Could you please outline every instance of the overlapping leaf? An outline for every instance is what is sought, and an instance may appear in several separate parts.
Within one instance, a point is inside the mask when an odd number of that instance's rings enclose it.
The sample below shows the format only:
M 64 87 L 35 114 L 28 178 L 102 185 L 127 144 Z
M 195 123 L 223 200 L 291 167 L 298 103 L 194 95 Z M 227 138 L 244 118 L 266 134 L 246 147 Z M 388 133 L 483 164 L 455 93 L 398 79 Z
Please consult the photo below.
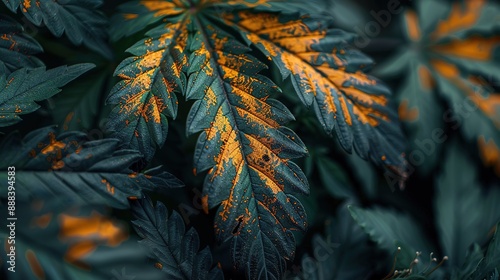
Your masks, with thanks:
M 19 9 L 28 20 L 37 26 L 42 26 L 42 22 L 55 36 L 60 37 L 65 34 L 72 43 L 76 45 L 84 44 L 87 47 L 109 58 L 113 56 L 107 42 L 107 19 L 98 9 L 102 4 L 103 0 L 67 0 L 63 1 L 41 0 L 3 0 L 4 4 L 12 11 L 15 12 Z
M 196 99 L 188 118 L 187 129 L 190 134 L 202 131 L 195 153 L 195 172 L 209 170 L 204 189 L 204 206 L 207 210 L 220 205 L 215 223 L 218 240 L 230 243 L 234 265 L 239 270 L 246 269 L 250 279 L 262 276 L 279 278 L 285 270 L 285 259 L 292 259 L 294 252 L 294 239 L 290 230 L 306 228 L 305 214 L 298 200 L 287 193 L 308 193 L 307 183 L 302 172 L 290 159 L 304 155 L 307 149 L 293 132 L 282 126 L 294 117 L 280 102 L 267 98 L 272 94 L 279 93 L 279 89 L 268 79 L 258 74 L 266 66 L 247 53 L 249 49 L 221 28 L 219 19 L 214 17 L 218 11 L 209 7 L 194 14 L 189 13 L 191 7 L 180 1 L 141 1 L 136 11 L 147 8 L 153 16 L 165 18 L 166 23 L 152 30 L 152 37 L 135 46 L 142 49 L 142 55 L 125 62 L 131 65 L 130 70 L 134 75 L 125 74 L 123 83 L 134 83 L 130 78 L 146 70 L 153 75 L 159 75 L 160 88 L 155 90 L 156 94 L 163 93 L 184 92 L 188 99 Z M 141 85 L 137 83 L 136 92 L 149 92 L 152 88 L 149 83 Z M 141 22 L 142 17 L 149 19 L 151 15 L 130 16 L 126 13 L 133 23 Z M 146 58 L 154 53 L 155 59 Z M 155 78 L 147 77 L 148 82 Z M 140 132 L 139 137 L 146 138 Z
M 10 229 L 4 225 L 0 230 L 0 238 L 6 246 L 2 246 L 2 268 L 9 279 L 17 280 L 34 279 L 82 279 L 86 280 L 133 279 L 163 279 L 161 274 L 147 263 L 146 253 L 133 238 L 129 237 L 124 225 L 110 218 L 105 211 L 94 206 L 62 206 L 68 203 L 61 198 L 26 203 L 17 203 L 15 215 L 17 219 L 8 222 L 15 222 L 15 239 L 9 238 Z M 15 246 L 15 273 L 6 270 L 10 266 L 5 258 L 10 253 L 10 246 Z M 1 213 L 8 213 L 6 199 L 0 206 Z
M 258 13 L 246 11 L 224 14 L 226 22 L 237 27 L 244 35 L 248 41 L 255 45 L 279 68 L 282 78 L 290 80 L 303 103 L 314 110 L 325 131 L 330 134 L 336 133 L 343 148 L 350 152 L 353 147 L 364 159 L 370 159 L 380 165 L 388 167 L 404 177 L 403 155 L 404 142 L 395 111 L 389 107 L 389 90 L 378 80 L 362 72 L 370 68 L 372 62 L 360 52 L 352 48 L 348 43 L 354 36 L 332 27 L 332 22 L 326 19 L 303 16 L 296 14 Z
M 72 201 L 80 203 L 99 203 L 115 207 L 124 208 L 129 207 L 127 198 L 131 196 L 142 197 L 142 190 L 159 190 L 167 188 L 178 187 L 182 185 L 175 177 L 157 168 L 140 173 L 134 172 L 128 168 L 143 158 L 139 152 L 131 150 L 118 150 L 119 141 L 115 139 L 108 139 L 93 141 L 87 141 L 85 134 L 77 132 L 67 132 L 56 136 L 54 129 L 49 127 L 36 130 L 30 133 L 21 141 L 15 134 L 7 137 L 0 146 L 1 168 L 0 178 L 7 182 L 7 166 L 16 166 L 16 188 L 18 201 L 25 201 L 35 198 L 48 198 L 65 197 L 67 201 Z M 0 196 L 5 198 L 8 194 L 4 192 Z
M 486 166 L 490 166 L 500 175 L 500 96 L 492 91 L 488 84 L 500 80 L 499 54 L 500 38 L 495 32 L 498 28 L 498 17 L 500 7 L 492 1 L 482 0 L 453 1 L 452 5 L 444 1 L 424 0 L 416 2 L 417 12 L 410 10 L 406 11 L 404 25 L 409 44 L 402 47 L 398 55 L 387 62 L 381 69 L 381 73 L 399 75 L 404 69 L 409 72 L 409 80 L 401 91 L 400 115 L 407 121 L 416 122 L 416 129 L 421 131 L 415 136 L 422 139 L 434 137 L 430 134 L 443 124 L 443 120 L 454 129 L 460 128 L 468 140 L 477 146 Z M 440 99 L 447 100 L 451 112 L 439 108 Z M 410 81 L 416 82 L 419 86 L 409 85 Z
M 63 66 L 48 70 L 42 67 L 32 69 L 24 68 L 18 70 L 9 75 L 0 73 L 0 127 L 8 126 L 18 122 L 22 119 L 18 115 L 32 113 L 40 107 L 35 101 L 40 101 L 48 98 L 58 93 L 61 87 L 65 85 L 93 67 L 93 64 L 80 64 L 71 66 Z
M 143 239 L 139 242 L 149 250 L 149 255 L 155 262 L 155 267 L 161 270 L 168 279 L 202 280 L 209 279 L 224 279 L 222 272 L 219 268 L 212 268 L 212 257 L 208 247 L 198 252 L 199 248 L 199 238 L 194 228 L 190 228 L 186 233 L 184 223 L 180 215 L 174 211 L 168 218 L 168 212 L 163 203 L 159 202 L 154 206 L 152 201 L 147 196 L 144 200 L 131 199 L 131 207 L 135 219 L 133 223 L 136 230 Z
M 32 37 L 25 33 L 23 27 L 12 19 L 4 15 L 0 15 L 0 62 L 4 64 L 9 74 L 12 72 L 21 68 L 35 68 L 43 66 L 42 62 L 33 55 L 43 52 L 43 50 L 39 43 L 35 41 Z M 4 73 L 0 73 L 1 76 Z

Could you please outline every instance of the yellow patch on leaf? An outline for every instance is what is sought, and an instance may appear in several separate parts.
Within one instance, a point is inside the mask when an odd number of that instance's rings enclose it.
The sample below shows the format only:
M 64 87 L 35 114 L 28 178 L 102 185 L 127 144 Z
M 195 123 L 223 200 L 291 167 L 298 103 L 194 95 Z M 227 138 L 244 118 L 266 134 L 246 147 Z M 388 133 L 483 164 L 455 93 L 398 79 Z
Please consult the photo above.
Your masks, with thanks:
M 417 14 L 413 11 L 410 11 L 406 12 L 405 17 L 407 28 L 409 38 L 413 41 L 419 41 L 421 37 L 421 31 L 419 25 L 419 20 Z
M 459 39 L 455 39 L 448 43 L 434 46 L 431 49 L 436 52 L 445 55 L 450 55 L 458 57 L 467 59 L 483 61 L 487 61 L 491 60 L 494 52 L 494 49 L 500 46 L 500 37 L 483 38 L 483 37 L 474 36 L 463 40 Z

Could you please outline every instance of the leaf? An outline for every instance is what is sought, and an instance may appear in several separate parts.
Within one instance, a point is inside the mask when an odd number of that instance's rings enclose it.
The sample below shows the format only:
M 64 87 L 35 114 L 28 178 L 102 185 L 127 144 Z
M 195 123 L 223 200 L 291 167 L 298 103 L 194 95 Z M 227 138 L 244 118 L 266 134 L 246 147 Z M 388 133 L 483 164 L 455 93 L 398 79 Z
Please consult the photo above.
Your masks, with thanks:
M 90 132 L 95 132 L 96 136 L 102 136 L 104 132 L 93 130 L 96 125 L 99 115 L 100 109 L 103 105 L 103 99 L 109 91 L 111 86 L 109 73 L 101 68 L 91 72 L 85 79 L 79 79 L 67 87 L 65 92 L 54 97 L 54 105 L 51 114 L 55 123 L 61 126 L 64 131 L 73 130 L 90 130 Z
M 487 190 L 482 190 L 475 165 L 464 154 L 461 146 L 454 142 L 450 146 L 448 154 L 445 159 L 443 172 L 438 178 L 436 183 L 437 189 L 437 194 L 434 204 L 436 216 L 436 225 L 440 237 L 440 241 L 443 247 L 443 252 L 449 256 L 450 267 L 459 267 L 465 262 L 465 253 L 471 244 L 475 243 L 482 244 L 488 232 L 496 223 L 500 222 L 500 206 L 498 202 L 500 198 L 500 190 L 494 187 Z
M 43 50 L 39 43 L 30 36 L 24 32 L 24 28 L 10 17 L 4 15 L 0 15 L 0 60 L 6 67 L 8 71 L 7 74 L 22 68 L 35 68 L 43 66 L 42 62 L 33 55 L 43 52 Z M 4 73 L 0 73 L 1 76 Z
M 498 279 L 499 275 L 500 267 L 500 238 L 499 236 L 500 226 L 498 223 L 495 229 L 495 233 L 492 239 L 489 244 L 486 254 L 482 260 L 479 263 L 473 273 L 469 277 L 469 279 L 479 280 L 484 279 Z
M 395 171 L 404 179 L 405 175 L 403 154 L 404 150 L 404 139 L 397 120 L 397 114 L 389 106 L 389 89 L 376 79 L 363 73 L 373 62 L 346 42 L 352 41 L 353 35 L 333 28 L 331 21 L 322 18 L 303 16 L 295 14 L 261 13 L 246 11 L 223 14 L 227 24 L 236 26 L 246 39 L 262 51 L 279 69 L 283 79 L 290 79 L 301 101 L 307 106 L 313 108 L 321 124 L 327 133 L 331 134 L 335 132 L 343 148 L 349 152 L 354 148 L 360 156 Z
M 57 37 L 61 37 L 64 33 L 73 44 L 78 45 L 82 44 L 108 58 L 114 57 L 107 43 L 107 20 L 103 13 L 97 10 L 102 4 L 103 0 L 76 0 L 54 1 L 24 0 L 2 0 L 11 11 L 16 12 L 19 8 L 27 19 L 32 23 L 39 27 L 43 24 Z
M 48 98 L 60 92 L 60 88 L 92 68 L 93 64 L 80 64 L 71 66 L 63 66 L 48 70 L 42 67 L 32 69 L 24 68 L 18 70 L 7 76 L 5 74 L 0 76 L 0 127 L 10 126 L 20 121 L 19 115 L 26 114 L 36 111 L 40 106 L 34 101 L 40 101 Z
M 150 13 L 124 16 L 134 22 L 131 26 L 145 23 L 140 18 L 144 16 L 149 23 L 151 16 L 163 18 L 162 23 L 149 33 L 150 38 L 140 42 L 131 49 L 140 49 L 135 57 L 124 61 L 121 65 L 126 65 L 127 74 L 121 74 L 123 81 L 116 86 L 118 90 L 137 92 L 137 98 L 132 102 L 122 102 L 114 109 L 118 116 L 110 124 L 114 127 L 126 127 L 128 116 L 142 114 L 127 110 L 128 106 L 143 108 L 149 104 L 153 95 L 159 95 L 175 105 L 172 93 L 183 93 L 187 98 L 196 100 L 188 116 L 187 127 L 188 134 L 201 132 L 195 152 L 195 173 L 210 170 L 204 184 L 203 205 L 205 210 L 219 206 L 215 221 L 216 240 L 230 244 L 234 268 L 240 271 L 246 270 L 248 278 L 255 279 L 260 277 L 281 278 L 285 269 L 285 261 L 293 258 L 295 246 L 291 230 L 306 228 L 306 219 L 302 204 L 289 193 L 308 193 L 308 186 L 302 171 L 290 160 L 307 154 L 304 145 L 294 133 L 282 125 L 293 119 L 291 113 L 279 102 L 268 97 L 281 91 L 271 80 L 257 73 L 266 68 L 264 64 L 248 54 L 250 49 L 222 28 L 220 19 L 214 17 L 221 7 L 208 5 L 196 13 L 189 12 L 194 8 L 181 1 L 166 2 L 140 1 L 136 10 L 140 12 L 147 8 Z M 154 144 L 161 144 L 166 134 L 160 129 L 166 129 L 160 110 L 155 109 L 151 115 L 156 114 L 161 123 L 149 121 L 133 134 L 137 139 L 135 144 L 149 159 L 154 151 Z M 113 93 L 109 98 L 121 98 L 122 94 Z M 130 139 L 131 135 L 124 133 L 120 138 Z M 133 79 L 148 81 L 141 84 Z M 232 7 L 229 2 L 227 8 Z
M 421 80 L 419 84 L 422 90 L 412 89 L 418 95 L 412 100 L 402 97 L 400 105 L 414 111 L 418 110 L 423 117 L 415 121 L 425 135 L 425 139 L 431 138 L 429 126 L 442 126 L 443 121 L 454 129 L 460 128 L 467 140 L 477 146 L 485 165 L 491 167 L 500 177 L 500 95 L 490 88 L 492 82 L 500 79 L 500 58 L 497 54 L 500 43 L 500 37 L 493 31 L 498 29 L 498 17 L 500 6 L 492 1 L 481 0 L 473 1 L 453 1 L 452 6 L 442 1 L 425 0 L 417 2 L 417 12 L 410 9 L 406 11 L 404 19 L 404 29 L 408 42 L 380 71 L 398 78 L 406 70 L 415 75 L 416 64 Z M 448 103 L 449 112 L 443 108 L 444 114 L 440 116 L 426 115 L 427 111 L 437 107 L 441 98 Z M 405 84 L 400 91 L 407 89 L 411 85 Z M 403 95 L 408 95 L 409 91 L 404 91 Z M 416 59 L 406 59 L 412 56 Z M 432 97 L 426 94 L 431 93 Z
M 415 251 L 420 251 L 424 256 L 429 255 L 433 248 L 432 244 L 428 240 L 425 234 L 413 218 L 406 214 L 386 209 L 379 208 L 367 209 L 363 209 L 352 206 L 348 206 L 350 212 L 354 219 L 380 248 L 391 254 L 394 253 L 398 243 L 403 244 L 401 255 L 406 255 L 415 256 Z M 398 262 L 397 268 L 408 268 L 408 263 L 402 263 Z
M 9 227 L 3 226 L 0 230 L 1 241 L 7 246 L 2 246 L 2 267 L 9 279 L 52 279 L 56 280 L 69 279 L 97 280 L 120 279 L 136 279 L 139 275 L 145 279 L 162 279 L 158 272 L 147 264 L 146 252 L 142 249 L 134 238 L 129 236 L 124 224 L 110 218 L 109 213 L 93 206 L 64 206 L 66 202 L 58 198 L 44 201 L 38 200 L 28 203 L 21 203 L 17 202 L 15 228 L 16 234 L 14 239 L 9 239 Z M 6 270 L 11 266 L 4 259 L 10 251 L 10 246 L 14 246 L 16 255 L 15 264 L 15 273 Z M 0 209 L 4 213 L 8 213 L 7 200 L 2 200 L 3 204 Z
M 162 271 L 167 279 L 184 279 L 188 280 L 209 279 L 224 279 L 222 272 L 219 268 L 212 268 L 212 257 L 208 246 L 199 252 L 199 238 L 194 228 L 189 229 L 186 233 L 183 220 L 177 212 L 173 211 L 170 217 L 168 217 L 168 212 L 163 203 L 159 202 L 154 206 L 150 198 L 146 196 L 146 198 L 141 200 L 134 199 L 130 201 L 133 214 L 135 219 L 133 225 L 139 236 L 143 238 L 140 242 L 142 246 L 148 249 L 150 258 L 154 259 L 156 267 Z
M 326 237 L 315 236 L 313 239 L 313 245 L 314 259 L 306 255 L 302 260 L 302 273 L 299 279 L 368 279 L 373 270 L 371 261 L 375 254 L 366 235 L 358 224 L 353 220 L 345 204 L 340 206 L 339 210 L 335 218 L 326 221 Z
M 175 118 L 177 111 L 177 101 L 175 92 L 180 92 L 183 84 L 181 71 L 186 66 L 187 60 L 182 50 L 186 45 L 187 36 L 185 22 L 181 22 L 156 28 L 147 33 L 149 38 L 139 42 L 127 50 L 136 56 L 124 60 L 117 68 L 115 72 L 122 80 L 114 86 L 106 103 L 116 105 L 110 115 L 107 129 L 113 132 L 113 136 L 123 140 L 130 148 L 137 149 L 143 153 L 148 161 L 152 159 L 157 146 L 162 146 L 166 139 L 168 130 L 167 116 Z
M 138 162 L 142 157 L 138 151 L 119 149 L 119 141 L 115 139 L 106 139 L 94 141 L 87 141 L 85 134 L 78 132 L 67 132 L 56 136 L 53 128 L 49 127 L 36 130 L 30 133 L 22 140 L 15 135 L 8 136 L 0 145 L 0 156 L 3 160 L 0 164 L 0 179 L 7 181 L 7 166 L 16 166 L 16 178 L 15 185 L 17 193 L 16 199 L 22 201 L 28 201 L 34 198 L 51 198 L 64 197 L 66 202 L 89 203 L 98 203 L 120 208 L 125 208 L 129 206 L 127 198 L 131 196 L 142 197 L 142 190 L 159 190 L 182 186 L 181 182 L 170 174 L 155 168 L 140 173 L 132 171 L 130 167 Z M 7 193 L 3 192 L 0 197 L 6 198 Z

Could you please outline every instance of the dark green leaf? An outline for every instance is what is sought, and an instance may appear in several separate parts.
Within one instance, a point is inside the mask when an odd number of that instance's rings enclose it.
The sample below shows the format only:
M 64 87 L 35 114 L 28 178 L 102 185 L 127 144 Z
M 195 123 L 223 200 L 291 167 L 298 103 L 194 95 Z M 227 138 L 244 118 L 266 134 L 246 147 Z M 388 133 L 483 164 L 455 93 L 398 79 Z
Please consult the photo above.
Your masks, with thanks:
M 18 122 L 22 119 L 18 115 L 32 113 L 40 107 L 35 101 L 40 101 L 48 98 L 60 92 L 60 88 L 92 68 L 93 64 L 80 64 L 72 66 L 63 66 L 46 71 L 44 67 L 31 69 L 25 68 L 16 71 L 8 76 L 4 75 L 0 75 L 0 127 L 8 126 Z
M 134 227 L 138 234 L 143 238 L 140 242 L 149 252 L 149 257 L 155 261 L 155 266 L 162 271 L 167 279 L 201 280 L 210 279 L 224 279 L 222 272 L 219 268 L 212 268 L 212 258 L 209 247 L 199 251 L 199 237 L 194 228 L 190 228 L 186 233 L 183 220 L 177 212 L 173 211 L 170 217 L 168 217 L 168 212 L 163 203 L 159 202 L 154 206 L 150 198 L 146 196 L 143 200 L 131 199 L 131 208 L 135 219 L 133 222 Z
M 7 166 L 16 166 L 16 183 L 17 199 L 25 201 L 35 198 L 48 198 L 65 197 L 67 202 L 71 201 L 81 203 L 101 203 L 114 207 L 125 208 L 129 206 L 127 198 L 131 196 L 142 197 L 142 190 L 159 190 L 182 186 L 181 182 L 170 174 L 156 168 L 140 173 L 134 172 L 128 168 L 143 158 L 139 152 L 131 150 L 119 150 L 119 141 L 115 139 L 107 139 L 88 142 L 85 134 L 76 132 L 68 132 L 56 136 L 54 129 L 49 127 L 36 130 L 27 135 L 22 141 L 17 135 L 12 135 L 6 138 L 0 146 L 0 157 L 2 161 L 0 165 L 0 179 L 7 182 Z M 8 193 L 2 192 L 0 197 L 5 198 Z

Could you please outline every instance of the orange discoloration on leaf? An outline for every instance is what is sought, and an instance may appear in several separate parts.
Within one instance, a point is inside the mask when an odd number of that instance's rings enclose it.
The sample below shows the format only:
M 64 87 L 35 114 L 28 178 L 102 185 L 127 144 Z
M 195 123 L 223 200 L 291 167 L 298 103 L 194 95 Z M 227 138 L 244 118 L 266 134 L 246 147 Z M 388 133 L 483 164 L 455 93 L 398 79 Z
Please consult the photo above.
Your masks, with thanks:
M 447 19 L 439 23 L 435 31 L 431 34 L 431 38 L 436 39 L 447 35 L 454 32 L 472 27 L 476 23 L 480 16 L 483 7 L 486 3 L 486 0 L 470 0 L 465 2 L 465 6 L 461 3 L 454 3 L 451 11 Z
M 132 14 L 128 13 L 130 14 L 124 14 L 123 16 L 126 20 L 130 20 L 135 19 L 138 17 L 138 14 Z
M 83 239 L 70 247 L 70 249 L 66 252 L 65 259 L 72 263 L 80 261 L 84 257 L 94 251 L 99 245 L 104 244 L 108 246 L 117 246 L 128 238 L 127 234 L 124 230 L 120 228 L 112 221 L 95 211 L 88 217 L 84 217 L 72 216 L 68 214 L 59 214 L 60 227 L 59 238 L 64 241 L 68 240 Z
M 484 136 L 480 136 L 478 139 L 478 143 L 481 156 L 485 165 L 488 166 L 493 167 L 495 172 L 499 177 L 500 175 L 500 150 L 498 146 L 493 140 L 493 139 L 486 140 Z
M 58 170 L 64 168 L 65 164 L 64 161 L 60 160 L 56 161 L 52 166 L 52 170 Z
M 361 86 L 366 85 L 375 85 L 376 81 L 360 71 L 353 73 L 344 72 L 345 64 L 338 56 L 339 51 L 334 50 L 330 53 L 324 53 L 314 50 L 313 46 L 326 36 L 326 31 L 321 29 L 312 31 L 301 19 L 284 23 L 279 21 L 279 16 L 275 14 L 254 14 L 247 12 L 241 12 L 237 15 L 242 19 L 236 24 L 247 31 L 247 38 L 256 44 L 262 45 L 270 54 L 269 59 L 275 59 L 281 61 L 297 79 L 303 89 L 302 94 L 316 96 L 321 93 L 323 100 L 320 105 L 324 111 L 335 116 L 340 112 L 335 104 L 335 97 L 339 103 L 346 123 L 351 126 L 354 120 L 349 111 L 349 107 L 353 107 L 352 112 L 362 123 L 377 126 L 381 119 L 388 121 L 388 117 L 383 113 L 371 108 L 375 103 L 384 107 L 387 103 L 387 98 L 383 96 L 377 96 L 366 93 L 353 86 L 353 83 Z M 316 63 L 320 56 L 326 56 L 335 62 L 335 68 L 327 62 L 314 66 L 310 63 Z M 231 19 L 226 16 L 227 21 Z M 378 118 L 373 117 L 375 114 Z
M 441 60 L 433 60 L 432 59 L 431 64 L 436 71 L 441 75 L 446 78 L 451 79 L 458 78 L 460 74 L 460 70 L 454 65 L 443 61 Z
M 406 100 L 402 100 L 398 108 L 398 113 L 400 120 L 410 122 L 416 121 L 419 117 L 419 112 L 418 108 L 409 108 L 409 101 L 405 99 Z
M 187 7 L 179 0 L 166 1 L 160 0 L 143 0 L 139 3 L 148 9 L 148 10 L 156 12 L 154 15 L 156 17 L 169 16 L 173 16 L 178 15 L 184 12 Z
M 474 103 L 492 120 L 497 128 L 500 129 L 500 94 L 490 94 L 488 97 L 484 98 L 478 94 L 470 94 L 469 96 Z
M 106 185 L 106 190 L 113 195 L 114 195 L 115 191 L 115 187 L 110 184 L 106 179 L 102 179 L 101 182 Z
M 31 270 L 37 279 L 41 279 L 39 280 L 45 279 L 45 273 L 36 255 L 32 250 L 28 249 L 26 252 L 25 256 Z
M 410 11 L 406 12 L 405 17 L 407 28 L 409 38 L 413 41 L 419 41 L 421 37 L 421 31 L 419 25 L 419 21 L 417 15 L 414 11 Z
M 50 153 L 61 153 L 61 150 L 65 148 L 66 146 L 66 144 L 60 141 L 57 141 L 55 135 L 52 131 L 49 135 L 50 143 L 42 149 L 41 153 L 45 155 L 49 154 Z
M 418 69 L 418 73 L 420 81 L 422 87 L 425 91 L 429 91 L 433 89 L 435 85 L 435 82 L 430 71 L 426 66 L 420 65 L 419 65 Z
M 155 268 L 156 268 L 161 270 L 163 267 L 163 265 L 161 263 L 157 262 L 154 264 Z
M 73 118 L 74 116 L 74 112 L 70 112 L 66 117 L 63 125 L 63 129 L 67 131 L 69 128 L 69 124 Z
M 37 217 L 33 219 L 33 223 L 40 228 L 44 229 L 45 228 L 48 226 L 52 219 L 52 213 L 48 213 L 41 216 Z
M 202 207 L 203 210 L 205 214 L 208 214 L 209 213 L 209 209 L 208 202 L 209 196 L 207 195 L 205 195 L 201 197 Z
M 491 60 L 494 52 L 494 49 L 500 47 L 500 37 L 483 38 L 483 37 L 474 36 L 464 40 L 454 39 L 450 43 L 438 45 L 431 48 L 436 52 L 446 55 L 449 55 L 458 57 L 468 59 L 483 61 L 487 61 Z

